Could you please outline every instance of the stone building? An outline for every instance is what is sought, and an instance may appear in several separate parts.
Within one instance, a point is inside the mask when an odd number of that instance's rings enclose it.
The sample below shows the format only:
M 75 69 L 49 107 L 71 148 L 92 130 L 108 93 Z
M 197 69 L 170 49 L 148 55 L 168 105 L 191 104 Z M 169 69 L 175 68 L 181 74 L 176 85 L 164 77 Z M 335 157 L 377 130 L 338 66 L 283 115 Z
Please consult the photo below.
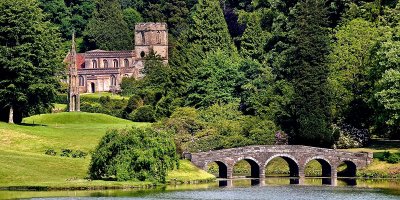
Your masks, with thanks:
M 94 50 L 83 53 L 74 53 L 75 50 L 71 50 L 67 57 L 69 60 L 69 78 L 71 78 L 71 72 L 77 71 L 76 80 L 77 81 L 69 80 L 70 88 L 70 97 L 73 90 L 73 87 L 78 87 L 79 93 L 91 93 L 107 91 L 119 91 L 121 82 L 123 77 L 131 77 L 140 78 L 144 75 L 140 72 L 143 68 L 143 59 L 152 49 L 156 54 L 160 55 L 164 62 L 168 62 L 168 32 L 166 23 L 140 23 L 135 25 L 135 34 L 134 38 L 135 46 L 135 50 L 117 51 Z M 73 84 L 77 82 L 77 86 Z

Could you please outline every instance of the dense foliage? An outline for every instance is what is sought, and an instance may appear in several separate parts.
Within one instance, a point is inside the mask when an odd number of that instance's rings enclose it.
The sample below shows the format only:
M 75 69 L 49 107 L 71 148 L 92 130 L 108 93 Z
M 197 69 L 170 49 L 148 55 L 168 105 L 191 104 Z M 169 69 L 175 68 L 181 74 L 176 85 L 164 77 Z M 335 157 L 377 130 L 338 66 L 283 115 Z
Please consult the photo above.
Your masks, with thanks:
M 273 121 L 254 116 L 247 116 L 242 114 L 238 109 L 238 103 L 232 103 L 228 104 L 215 104 L 206 109 L 199 110 L 189 107 L 178 108 L 169 118 L 161 121 L 155 126 L 159 129 L 175 132 L 175 140 L 177 147 L 180 152 L 189 152 L 206 151 L 216 149 L 231 148 L 249 145 L 266 144 L 275 144 L 275 132 L 277 129 Z
M 0 8 L 1 12 L 0 17 L 0 119 L 20 123 L 23 117 L 31 114 L 43 112 L 50 108 L 55 98 L 59 83 L 60 76 L 63 69 L 62 61 L 63 55 L 60 48 L 61 44 L 61 40 L 60 35 L 56 27 L 48 21 L 45 21 L 45 15 L 39 7 L 38 1 L 33 0 L 5 0 L 0 2 Z
M 201 112 L 217 105 L 236 105 L 237 114 L 244 117 L 270 121 L 275 128 L 263 128 L 267 136 L 272 129 L 286 132 L 290 144 L 305 144 L 330 147 L 335 143 L 345 146 L 361 139 L 357 135 L 400 138 L 399 80 L 400 4 L 398 0 L 379 1 L 367 0 L 205 0 L 54 0 L 48 1 L 36 0 L 47 15 L 41 17 L 58 26 L 65 44 L 69 41 L 71 33 L 75 30 L 81 51 L 99 48 L 114 50 L 132 48 L 134 24 L 138 22 L 167 22 L 169 29 L 169 63 L 164 63 L 153 53 L 146 58 L 143 79 L 124 78 L 121 87 L 126 100 L 121 104 L 106 100 L 102 103 L 86 103 L 81 107 L 92 112 L 103 112 L 138 121 L 163 121 L 185 106 L 197 109 Z M 53 52 L 39 58 L 48 59 Z M 223 136 L 221 131 L 215 137 Z
M 155 181 L 165 183 L 165 179 L 168 171 L 178 167 L 178 159 L 174 142 L 170 135 L 166 132 L 153 130 L 149 128 L 145 129 L 131 128 L 132 129 L 118 130 L 111 130 L 103 137 L 93 153 L 89 169 L 89 176 L 93 179 L 115 179 L 119 181 L 133 180 L 148 181 Z

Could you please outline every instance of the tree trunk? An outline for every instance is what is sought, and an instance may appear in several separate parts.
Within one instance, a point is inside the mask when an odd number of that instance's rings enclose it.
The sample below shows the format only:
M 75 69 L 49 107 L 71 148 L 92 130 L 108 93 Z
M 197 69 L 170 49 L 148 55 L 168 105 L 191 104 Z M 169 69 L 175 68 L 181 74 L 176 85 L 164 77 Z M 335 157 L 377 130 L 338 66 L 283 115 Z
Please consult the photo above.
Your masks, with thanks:
M 13 116 L 14 118 L 13 110 L 13 106 L 10 106 L 9 115 L 9 119 L 8 123 L 13 124 L 14 124 Z

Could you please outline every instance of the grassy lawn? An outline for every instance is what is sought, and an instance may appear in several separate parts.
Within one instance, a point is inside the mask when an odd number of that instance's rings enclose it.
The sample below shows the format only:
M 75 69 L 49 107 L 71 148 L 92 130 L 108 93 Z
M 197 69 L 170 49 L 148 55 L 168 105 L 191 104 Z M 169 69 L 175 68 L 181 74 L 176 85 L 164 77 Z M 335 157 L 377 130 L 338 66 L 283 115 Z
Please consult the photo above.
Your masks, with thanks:
M 376 158 L 382 156 L 383 152 L 388 151 L 392 153 L 400 153 L 400 141 L 375 140 L 373 140 L 370 146 L 363 148 L 346 149 L 346 151 L 357 152 L 361 151 L 368 152 L 372 152 L 374 155 L 374 161 L 366 168 L 358 171 L 359 176 L 367 177 L 380 178 L 400 178 L 400 163 L 395 164 L 391 164 L 385 161 L 382 161 Z
M 63 188 L 118 187 L 123 187 L 142 186 L 150 183 L 138 182 L 121 182 L 89 181 L 85 180 L 90 160 L 90 157 L 82 158 L 60 157 L 61 149 L 80 150 L 89 153 L 95 148 L 101 138 L 106 132 L 106 130 L 114 128 L 144 127 L 151 125 L 148 123 L 137 123 L 102 114 L 81 113 L 62 113 L 39 115 L 23 119 L 23 125 L 12 125 L 5 123 L 0 123 L 0 187 L 21 186 L 28 186 L 58 188 Z M 181 165 L 183 167 L 177 172 L 171 172 L 169 178 L 187 180 L 184 176 L 185 170 L 198 170 L 201 177 L 207 177 L 208 174 L 196 168 L 191 168 L 190 163 L 183 161 Z M 54 156 L 46 155 L 45 150 L 52 149 L 58 153 Z M 193 178 L 189 176 L 187 178 Z
M 172 171 L 168 173 L 167 180 L 167 182 L 171 182 L 172 183 L 176 182 L 180 183 L 204 181 L 215 179 L 215 176 L 204 171 L 200 169 L 193 165 L 190 161 L 186 160 L 181 160 L 180 163 L 180 168 Z
M 89 93 L 79 94 L 82 96 L 88 97 L 99 98 L 103 96 L 108 96 L 112 99 L 116 99 L 118 100 L 122 99 L 127 98 L 117 94 L 113 94 L 109 92 L 98 92 L 94 93 Z

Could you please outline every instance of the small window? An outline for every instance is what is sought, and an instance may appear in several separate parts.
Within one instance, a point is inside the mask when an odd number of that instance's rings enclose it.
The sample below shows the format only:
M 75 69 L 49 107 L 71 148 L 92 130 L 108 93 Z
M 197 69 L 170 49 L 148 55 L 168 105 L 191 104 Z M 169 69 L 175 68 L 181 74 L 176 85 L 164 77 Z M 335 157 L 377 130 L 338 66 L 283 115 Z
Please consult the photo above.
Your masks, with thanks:
M 144 58 L 145 56 L 145 52 L 143 50 L 140 54 L 141 58 Z
M 157 31 L 156 39 L 158 44 L 161 44 L 161 35 L 160 31 Z
M 145 35 L 144 31 L 141 31 L 141 33 L 142 45 L 144 45 L 146 41 L 145 40 Z
M 84 86 L 85 85 L 84 81 L 84 77 L 83 76 L 79 76 L 79 86 Z
M 124 65 L 126 68 L 129 67 L 129 60 L 127 59 L 124 60 Z
M 108 68 L 108 61 L 107 60 L 103 60 L 104 68 Z
M 116 86 L 116 77 L 112 75 L 111 78 L 110 85 L 112 86 Z
M 119 66 L 118 60 L 114 59 L 113 62 L 113 64 L 114 68 L 118 68 Z
M 98 68 L 97 65 L 97 61 L 96 60 L 92 60 L 92 64 L 93 68 Z

